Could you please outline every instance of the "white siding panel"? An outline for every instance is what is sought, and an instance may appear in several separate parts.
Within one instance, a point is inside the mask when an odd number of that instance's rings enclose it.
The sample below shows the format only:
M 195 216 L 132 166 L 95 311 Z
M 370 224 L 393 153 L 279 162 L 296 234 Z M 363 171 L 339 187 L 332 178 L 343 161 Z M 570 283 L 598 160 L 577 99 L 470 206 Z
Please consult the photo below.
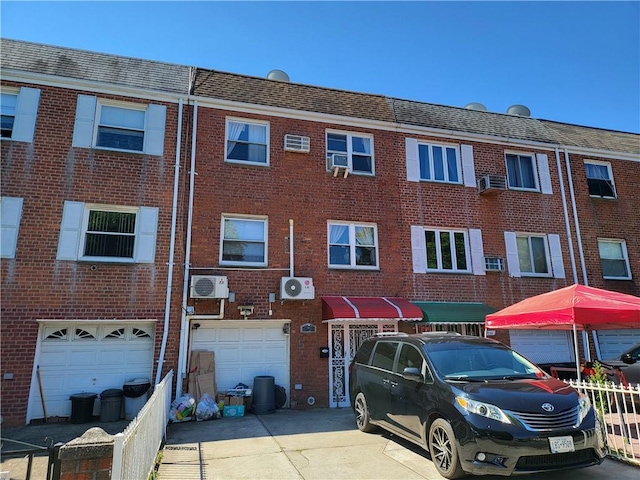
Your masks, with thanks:
M 552 194 L 552 187 L 549 167 L 548 158 L 546 154 L 536 154 L 538 170 L 540 181 L 541 192 L 544 194 Z
M 565 272 L 561 249 L 560 236 L 556 234 L 550 234 L 546 237 L 548 238 L 550 255 L 551 257 L 551 262 L 554 278 L 565 278 Z
M 77 260 L 84 212 L 84 202 L 65 201 L 63 209 L 57 257 L 58 260 Z
M 418 182 L 420 181 L 419 161 L 418 144 L 416 139 L 408 138 L 405 139 L 406 155 L 406 159 L 407 181 Z
M 33 143 L 40 93 L 40 89 L 26 87 L 22 87 L 17 101 L 14 124 L 11 139 L 16 141 Z
M 482 233 L 480 229 L 469 229 L 469 237 L 471 253 L 471 258 L 472 268 L 474 275 L 486 275 L 484 260 L 484 255 L 482 237 Z
M 519 264 L 519 261 L 517 249 L 517 245 L 515 232 L 506 232 L 505 230 L 504 234 L 506 251 L 507 261 L 507 265 L 510 277 L 520 277 L 521 275 Z
M 0 257 L 5 258 L 15 258 L 16 254 L 18 236 L 22 213 L 23 203 L 23 199 L 15 197 L 3 197 L 0 201 L 0 222 L 1 226 L 0 233 Z
M 147 117 L 147 127 L 145 133 L 145 154 L 163 156 L 165 134 L 166 112 L 166 106 L 152 104 L 148 106 Z
M 465 187 L 470 187 L 477 188 L 473 152 L 473 146 L 469 145 L 461 145 L 461 157 L 463 172 L 463 177 Z
M 156 207 L 141 207 L 138 216 L 139 228 L 136 240 L 136 246 L 135 261 L 139 263 L 153 263 L 155 259 L 156 244 L 157 236 L 158 217 L 159 209 Z
M 426 257 L 426 249 L 424 228 L 420 226 L 411 226 L 411 244 L 412 250 L 413 272 L 416 273 L 426 273 L 426 268 L 427 264 Z
M 96 109 L 97 100 L 95 96 L 83 95 L 78 95 L 77 101 L 75 122 L 72 143 L 72 147 L 90 148 L 92 147 Z

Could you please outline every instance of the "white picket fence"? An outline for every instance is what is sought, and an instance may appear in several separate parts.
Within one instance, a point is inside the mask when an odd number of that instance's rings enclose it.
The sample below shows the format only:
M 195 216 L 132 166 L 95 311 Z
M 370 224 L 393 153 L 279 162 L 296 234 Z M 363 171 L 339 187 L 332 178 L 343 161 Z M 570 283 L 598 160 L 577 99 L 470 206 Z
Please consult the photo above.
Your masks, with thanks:
M 589 397 L 601 420 L 608 455 L 640 467 L 640 384 L 630 385 L 617 384 L 610 382 L 602 384 L 587 381 L 567 380 L 569 384 Z
M 150 398 L 124 431 L 115 435 L 111 480 L 148 479 L 156 463 L 157 456 L 166 433 L 169 417 L 174 372 L 171 370 L 160 383 L 155 386 L 154 391 Z

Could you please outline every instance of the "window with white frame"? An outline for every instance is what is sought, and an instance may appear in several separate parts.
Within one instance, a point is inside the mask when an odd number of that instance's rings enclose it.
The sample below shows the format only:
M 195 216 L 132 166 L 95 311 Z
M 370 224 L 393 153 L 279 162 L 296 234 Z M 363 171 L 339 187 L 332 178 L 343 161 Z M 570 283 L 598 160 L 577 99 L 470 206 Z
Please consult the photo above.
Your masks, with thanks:
M 228 216 L 222 218 L 221 254 L 220 264 L 251 266 L 267 266 L 267 251 L 268 223 L 266 217 L 233 217 Z
M 249 163 L 263 165 L 269 165 L 269 127 L 268 123 L 236 119 L 227 119 L 226 124 L 226 161 L 233 162 Z
M 57 258 L 59 260 L 71 260 L 125 263 L 153 263 L 155 257 L 158 217 L 158 207 L 136 207 L 88 204 L 81 202 L 66 201 L 64 205 Z
M 40 90 L 28 87 L 23 87 L 19 89 L 4 89 L 0 94 L 0 138 L 14 140 L 12 141 L 32 142 L 35 130 L 35 126 L 40 94 Z
M 430 181 L 453 183 L 461 183 L 460 166 L 460 160 L 458 148 L 454 146 L 427 144 L 419 143 L 418 147 L 420 171 L 420 179 Z
M 341 222 L 330 222 L 328 225 L 328 257 L 329 267 L 364 269 L 378 269 L 378 251 L 377 226 L 373 224 L 360 224 Z
M 611 164 L 607 162 L 585 161 L 585 169 L 589 192 L 590 196 L 604 197 L 611 198 L 616 198 L 615 186 L 614 185 Z
M 335 165 L 343 166 L 342 159 L 338 163 L 337 158 L 346 158 L 346 163 L 345 167 L 352 173 L 361 174 L 374 174 L 373 137 L 367 135 L 338 132 L 327 132 L 326 146 L 327 144 L 327 168 L 330 169 Z
M 631 276 L 626 244 L 625 240 L 613 239 L 598 239 L 598 246 L 601 265 L 604 279 L 621 279 L 626 280 L 631 279 Z
M 512 154 L 507 152 L 506 157 L 506 163 L 509 188 L 515 189 L 538 190 L 537 176 L 535 163 L 533 155 Z
M 84 95 L 78 95 L 76 109 L 76 115 L 72 145 L 75 147 L 92 148 L 158 155 L 162 155 L 164 151 L 164 144 L 166 113 L 166 107 L 162 105 L 129 103 L 100 99 L 94 96 Z
M 521 276 L 551 276 L 551 269 L 548 246 L 545 235 L 524 235 L 516 234 L 517 252 Z
M 424 233 L 424 237 L 426 252 L 426 272 L 446 272 L 471 273 L 471 268 L 469 242 L 466 230 L 443 230 L 439 229 L 425 228 Z

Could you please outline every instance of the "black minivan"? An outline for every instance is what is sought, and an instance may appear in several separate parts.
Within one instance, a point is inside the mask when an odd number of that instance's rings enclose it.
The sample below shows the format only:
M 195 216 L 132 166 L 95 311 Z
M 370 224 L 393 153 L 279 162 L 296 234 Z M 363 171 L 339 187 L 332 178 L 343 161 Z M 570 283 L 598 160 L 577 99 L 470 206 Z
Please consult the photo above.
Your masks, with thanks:
M 467 475 L 511 475 L 599 465 L 605 456 L 601 426 L 588 398 L 563 381 L 555 379 L 506 345 L 491 339 L 441 332 L 422 334 L 381 334 L 364 341 L 350 365 L 349 391 L 358 429 L 368 432 L 379 426 L 426 449 L 438 471 L 445 478 L 454 479 Z

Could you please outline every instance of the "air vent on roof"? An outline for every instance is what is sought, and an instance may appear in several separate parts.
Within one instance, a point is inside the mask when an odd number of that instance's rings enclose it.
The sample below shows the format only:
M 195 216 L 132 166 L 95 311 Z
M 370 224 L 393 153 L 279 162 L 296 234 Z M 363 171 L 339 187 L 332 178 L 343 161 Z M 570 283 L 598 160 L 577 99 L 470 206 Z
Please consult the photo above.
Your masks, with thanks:
M 472 102 L 467 104 L 464 108 L 472 110 L 483 111 L 487 111 L 487 109 L 483 104 L 476 102 Z
M 287 73 L 283 71 L 278 69 L 275 69 L 270 71 L 267 75 L 267 79 L 285 82 L 289 82 L 290 81 L 289 77 Z
M 305 136 L 295 135 L 286 134 L 284 138 L 284 150 L 287 151 L 302 153 L 308 153 L 310 150 L 310 137 Z
M 528 107 L 521 105 L 516 104 L 511 106 L 507 109 L 507 114 L 521 116 L 526 117 L 530 117 L 531 113 Z

